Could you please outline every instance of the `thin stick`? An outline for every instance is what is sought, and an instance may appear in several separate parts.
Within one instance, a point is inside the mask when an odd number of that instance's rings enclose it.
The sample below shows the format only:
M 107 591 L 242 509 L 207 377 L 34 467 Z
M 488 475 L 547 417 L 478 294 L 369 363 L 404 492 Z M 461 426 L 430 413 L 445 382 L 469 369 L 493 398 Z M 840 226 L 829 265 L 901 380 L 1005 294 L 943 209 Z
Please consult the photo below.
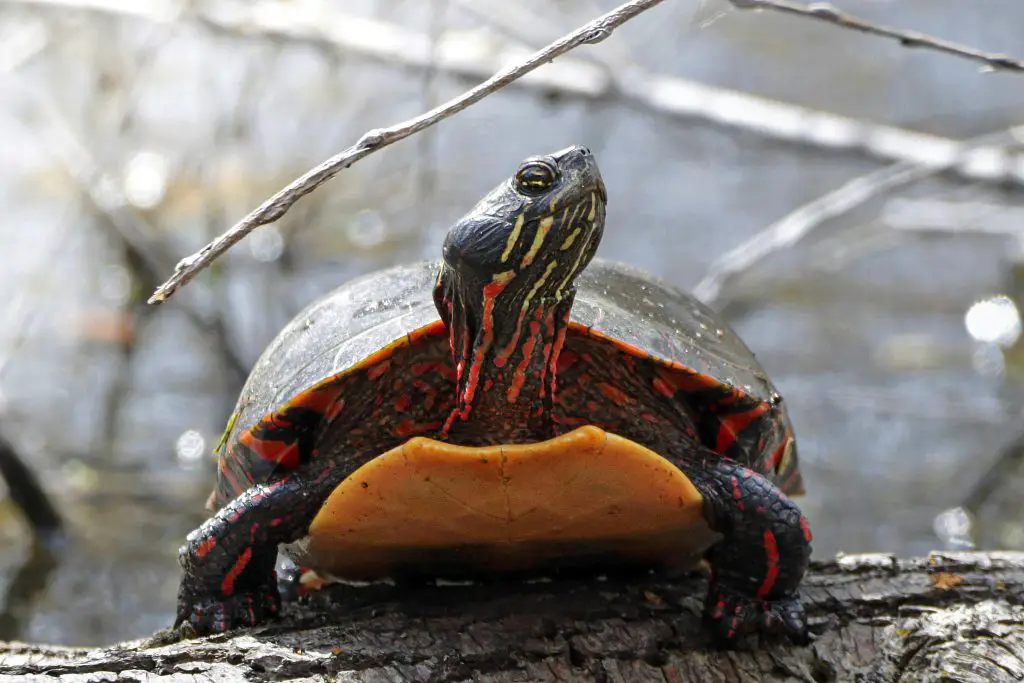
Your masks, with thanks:
M 457 97 L 419 116 L 386 128 L 368 131 L 354 145 L 325 161 L 288 185 L 235 225 L 201 250 L 179 262 L 174 273 L 149 299 L 149 304 L 162 303 L 215 259 L 257 227 L 277 221 L 300 199 L 330 179 L 343 169 L 374 152 L 432 126 L 490 95 L 549 61 L 583 44 L 600 42 L 610 35 L 613 30 L 637 15 L 661 3 L 664 0 L 633 0 L 598 18 L 538 51 L 522 62 L 500 71 L 486 81 Z
M 937 38 L 919 32 L 892 28 L 874 24 L 844 12 L 829 3 L 821 2 L 806 5 L 788 0 L 731 0 L 732 4 L 739 9 L 767 9 L 821 21 L 841 27 L 896 40 L 905 48 L 920 48 L 942 52 L 982 63 L 991 70 L 1001 70 L 1017 72 L 1024 72 L 1024 62 L 1004 54 L 989 53 L 956 43 Z
M 575 59 L 567 56 L 512 84 L 546 93 L 556 92 L 606 102 L 616 97 L 664 116 L 698 120 L 751 132 L 772 139 L 831 150 L 856 152 L 886 161 L 907 161 L 929 166 L 957 156 L 960 143 L 947 137 L 863 120 L 649 71 L 637 65 L 621 50 L 604 50 Z M 176 18 L 181 23 L 205 28 L 215 34 L 247 39 L 257 37 L 276 41 L 285 40 L 311 45 L 330 54 L 349 52 L 388 63 L 424 70 L 437 69 L 464 78 L 481 79 L 522 58 L 521 45 L 536 51 L 534 41 L 551 40 L 537 35 L 545 19 L 516 7 L 508 9 L 498 1 L 458 0 L 460 7 L 485 20 L 515 43 L 478 45 L 472 50 L 431 47 L 431 37 L 420 31 L 340 11 L 334 5 L 309 14 L 278 11 L 286 0 L 259 0 L 233 12 L 217 12 L 198 4 Z M 140 0 L 0 0 L 4 3 L 51 6 L 145 18 L 153 22 L 169 20 L 166 10 Z M 1024 167 L 1015 155 L 1007 153 L 980 163 L 964 163 L 950 167 L 949 173 L 974 182 L 1024 184 Z M 455 45 L 461 31 L 444 31 Z M 520 26 L 531 26 L 529 39 Z
M 693 295 L 709 305 L 721 306 L 721 297 L 726 286 L 732 280 L 772 254 L 793 246 L 830 220 L 844 214 L 886 192 L 941 172 L 963 161 L 973 148 L 993 144 L 1008 134 L 1015 135 L 1016 128 L 960 143 L 961 153 L 947 163 L 934 165 L 919 165 L 907 162 L 900 162 L 856 178 L 800 207 L 748 238 L 732 249 L 715 259 L 700 282 L 692 290 Z

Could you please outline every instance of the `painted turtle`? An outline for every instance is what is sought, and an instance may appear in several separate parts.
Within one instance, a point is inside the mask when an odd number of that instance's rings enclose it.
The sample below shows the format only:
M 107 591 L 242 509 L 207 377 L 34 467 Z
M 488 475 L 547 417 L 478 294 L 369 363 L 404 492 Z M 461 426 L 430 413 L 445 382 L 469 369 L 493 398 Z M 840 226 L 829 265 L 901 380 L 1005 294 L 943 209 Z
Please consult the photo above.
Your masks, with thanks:
M 754 630 L 783 632 L 800 641 L 806 638 L 805 614 L 796 593 L 809 559 L 811 535 L 805 518 L 785 494 L 802 492 L 794 437 L 781 399 L 746 345 L 703 304 L 628 266 L 592 259 L 603 233 L 607 195 L 596 162 L 588 149 L 575 147 L 527 160 L 448 232 L 440 262 L 393 267 L 349 282 L 307 308 L 273 341 L 253 369 L 225 435 L 211 507 L 218 512 L 189 536 L 179 555 L 185 573 L 180 587 L 176 626 L 190 623 L 200 634 L 260 623 L 280 610 L 274 568 L 279 543 L 299 562 L 327 576 L 361 579 L 409 574 L 449 575 L 527 571 L 613 562 L 672 566 L 708 559 L 712 574 L 704 615 L 714 634 L 727 641 Z

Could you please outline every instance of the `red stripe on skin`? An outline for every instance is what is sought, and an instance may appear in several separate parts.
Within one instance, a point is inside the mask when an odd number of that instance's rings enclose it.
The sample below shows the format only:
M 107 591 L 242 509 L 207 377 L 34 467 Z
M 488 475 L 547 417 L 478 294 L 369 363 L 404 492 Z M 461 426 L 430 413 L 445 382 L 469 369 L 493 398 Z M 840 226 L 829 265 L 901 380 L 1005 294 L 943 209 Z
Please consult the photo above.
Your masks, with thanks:
M 481 324 L 483 336 L 475 351 L 473 359 L 469 369 L 469 376 L 460 398 L 463 406 L 461 410 L 457 409 L 450 414 L 443 427 L 443 434 L 447 435 L 454 421 L 458 417 L 468 420 L 478 384 L 483 363 L 493 341 L 494 336 L 493 321 L 496 298 L 507 286 L 507 281 L 490 282 L 482 291 L 484 301 Z M 464 335 L 464 348 L 463 359 L 468 356 L 468 335 Z M 460 381 L 465 368 L 464 360 L 459 363 L 458 377 Z
M 776 540 L 774 534 L 769 530 L 765 530 L 763 542 L 767 560 L 767 574 L 757 593 L 758 598 L 765 599 L 769 594 L 775 583 L 779 570 L 779 555 Z
M 493 362 L 496 367 L 501 368 L 505 366 L 514 351 L 518 346 L 519 340 L 525 319 L 527 310 L 521 310 L 516 322 L 512 337 L 509 343 L 497 353 Z
M 554 341 L 548 363 L 550 367 L 551 376 L 550 381 L 550 392 L 553 400 L 557 387 L 557 372 L 562 369 L 561 364 L 561 356 L 569 324 L 569 312 L 568 310 L 562 316 L 561 325 L 555 335 Z M 570 354 L 565 354 L 570 356 L 567 367 L 576 359 Z
M 196 555 L 200 558 L 204 558 L 212 549 L 216 547 L 217 542 L 215 537 L 210 537 L 200 544 L 196 551 Z
M 762 404 L 748 411 L 733 415 L 724 415 L 719 418 L 721 423 L 716 444 L 716 451 L 721 454 L 725 454 L 730 447 L 734 444 L 738 436 L 749 424 L 763 415 L 768 409 L 768 404 Z
M 800 520 L 800 524 L 806 541 L 810 542 L 812 539 L 812 533 L 808 523 L 805 517 L 801 515 Z
M 246 548 L 233 565 L 223 580 L 221 588 L 222 594 L 226 596 L 232 595 L 234 591 L 234 584 L 251 559 L 252 555 L 252 548 Z
M 540 377 L 540 396 L 543 400 L 549 390 L 547 377 L 549 370 L 552 374 L 552 380 L 554 377 L 555 368 L 551 362 L 552 358 L 552 341 L 555 335 L 554 316 L 554 308 L 549 308 L 545 316 L 544 321 L 545 334 L 544 336 L 545 342 L 542 348 L 542 359 Z M 538 413 L 543 412 L 543 407 Z
M 513 379 L 506 396 L 509 403 L 515 403 L 526 380 L 526 371 L 529 364 L 540 333 L 541 327 L 540 323 L 536 321 L 530 321 L 530 331 L 531 335 L 523 344 L 523 357 L 516 369 Z

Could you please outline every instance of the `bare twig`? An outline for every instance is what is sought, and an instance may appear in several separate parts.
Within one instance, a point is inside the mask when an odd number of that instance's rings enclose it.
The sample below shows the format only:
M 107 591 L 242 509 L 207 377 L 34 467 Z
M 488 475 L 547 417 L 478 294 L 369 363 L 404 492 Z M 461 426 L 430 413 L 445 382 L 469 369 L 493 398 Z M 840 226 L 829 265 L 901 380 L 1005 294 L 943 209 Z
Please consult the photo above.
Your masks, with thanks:
M 45 545 L 58 540 L 63 531 L 63 523 L 56 507 L 32 471 L 10 441 L 0 433 L 0 478 L 6 481 L 10 498 L 23 513 L 37 539 Z
M 431 200 L 436 192 L 439 163 L 437 137 L 436 132 L 426 132 L 417 140 L 417 154 L 418 160 L 416 172 L 417 176 L 415 188 L 417 209 L 427 225 L 432 224 L 435 206 Z M 439 71 L 437 60 L 440 44 L 445 30 L 446 18 L 449 8 L 447 0 L 432 0 L 429 11 L 428 34 L 430 39 L 427 57 L 428 65 L 422 72 L 421 85 L 421 108 L 428 110 L 437 106 L 437 78 Z M 425 239 L 427 230 L 419 233 L 421 240 Z
M 200 251 L 181 260 L 173 274 L 150 298 L 150 303 L 162 303 L 201 270 L 256 228 L 278 220 L 298 201 L 354 163 L 387 146 L 428 128 L 464 110 L 470 105 L 499 90 L 558 56 L 584 44 L 600 42 L 630 19 L 664 0 L 634 0 L 610 11 L 509 68 L 501 71 L 475 87 L 419 116 L 386 128 L 378 128 L 367 132 L 350 147 L 307 172 L 292 182 Z
M 960 154 L 961 143 L 950 138 L 872 122 L 690 80 L 654 73 L 634 64 L 623 51 L 606 49 L 583 58 L 564 58 L 515 82 L 515 86 L 603 101 L 616 97 L 663 116 L 704 121 L 791 143 L 832 150 L 854 151 L 886 161 L 928 165 L 949 163 Z M 331 55 L 343 51 L 414 69 L 432 69 L 468 78 L 486 78 L 507 64 L 521 62 L 533 42 L 540 39 L 536 30 L 527 38 L 519 26 L 538 26 L 542 18 L 519 7 L 501 7 L 501 13 L 488 13 L 488 24 L 520 44 L 500 45 L 481 37 L 478 31 L 446 31 L 442 41 L 433 41 L 427 33 L 341 11 L 334 5 L 315 4 L 316 11 L 299 12 L 277 0 L 259 0 L 221 12 L 218 2 L 196 4 L 178 18 L 221 35 L 286 40 L 319 46 Z M 972 181 L 1024 184 L 1024 166 L 1016 155 L 1007 155 L 966 161 L 947 167 L 950 173 Z M 162 21 L 167 12 L 154 7 L 146 14 L 141 0 L 0 0 L 9 3 L 52 5 Z M 476 3 L 462 0 L 461 8 L 478 16 L 483 13 Z
M 226 232 L 198 252 L 180 261 L 174 273 L 149 299 L 150 303 L 161 303 L 228 249 L 257 227 L 275 222 L 281 217 L 300 199 L 330 179 L 343 169 L 374 152 L 432 126 L 490 95 L 542 65 L 582 44 L 601 42 L 616 28 L 635 16 L 659 4 L 664 0 L 633 0 L 590 22 L 532 55 L 522 62 L 500 71 L 489 79 L 459 96 L 421 115 L 390 127 L 368 131 L 352 146 L 318 165 L 277 193 Z
M 717 303 L 727 283 L 767 256 L 793 246 L 827 221 L 843 214 L 888 191 L 940 172 L 958 164 L 962 164 L 971 151 L 1006 136 L 1006 130 L 996 134 L 957 144 L 961 151 L 946 165 L 919 165 L 907 162 L 898 163 L 852 180 L 838 188 L 802 206 L 752 236 L 718 258 L 710 265 L 704 277 L 693 289 L 694 296 L 709 304 Z
M 0 599 L 0 641 L 17 641 L 25 638 L 29 621 L 36 612 L 38 603 L 45 599 L 50 577 L 60 564 L 64 555 L 62 551 L 64 547 L 63 539 L 58 539 L 51 543 L 31 543 L 28 554 L 20 564 L 7 584 L 6 595 Z
M 788 0 L 731 0 L 732 4 L 739 9 L 766 9 L 821 21 L 852 30 L 897 40 L 903 47 L 928 49 L 983 63 L 987 69 L 994 71 L 999 70 L 1024 72 L 1024 62 L 1004 54 L 989 53 L 917 32 L 877 25 L 844 12 L 829 3 L 820 2 L 806 5 Z
M 551 68 L 519 82 L 589 97 L 607 97 L 612 91 L 642 106 L 672 116 L 693 117 L 756 132 L 769 137 L 826 148 L 858 150 L 882 159 L 906 162 L 913 178 L 887 180 L 897 186 L 940 168 L 971 180 L 1024 182 L 1024 173 L 1016 155 L 1004 152 L 978 160 L 964 154 L 964 144 L 951 139 L 863 121 L 648 72 L 633 65 L 611 65 L 599 58 L 597 67 L 579 60 L 563 60 Z M 342 14 L 329 6 L 321 6 L 313 22 L 292 12 L 272 11 L 278 4 L 264 1 L 255 5 L 233 6 L 231 11 L 211 11 L 194 4 L 175 18 L 196 22 L 213 30 L 241 35 L 255 34 L 309 41 L 421 68 L 436 67 L 475 78 L 491 72 L 497 63 L 521 62 L 517 50 L 473 51 L 473 58 L 458 57 L 466 51 L 443 50 L 430 56 L 428 36 L 380 22 Z M 178 265 L 183 272 L 196 272 L 254 228 L 278 219 L 298 199 L 348 165 L 375 150 L 359 150 L 361 141 L 285 188 L 212 245 Z M 121 0 L 3 0 L 28 4 L 49 4 L 140 16 L 169 18 L 168 12 Z M 439 111 L 435 111 L 384 131 L 401 133 L 375 149 L 419 131 L 401 129 Z M 806 10 L 817 19 L 818 5 L 775 3 L 770 9 Z M 466 94 L 478 93 L 480 99 L 492 92 L 486 88 L 502 75 L 519 69 L 513 66 Z M 167 284 L 172 291 L 192 277 L 180 278 L 177 272 Z M 758 0 L 733 0 L 740 7 L 762 6 Z M 443 110 L 455 103 L 463 107 L 474 102 L 458 98 L 438 109 Z M 546 49 L 562 44 L 561 55 L 575 45 L 563 45 L 577 32 Z M 454 109 L 424 124 L 424 128 L 459 110 Z M 152 298 L 158 301 L 171 293 L 160 290 Z M 508 83 L 527 73 L 525 69 L 509 78 Z M 294 191 L 303 184 L 309 188 L 300 194 Z
M 622 50 L 608 52 L 608 47 L 586 58 L 567 57 L 516 82 L 517 86 L 604 101 L 617 97 L 663 116 L 701 120 L 779 140 L 826 149 L 856 151 L 887 161 L 906 161 L 924 165 L 945 164 L 960 157 L 960 142 L 949 138 L 893 126 L 884 125 L 686 79 L 654 73 L 633 63 Z M 504 65 L 521 61 L 527 48 L 520 45 L 496 45 L 480 38 L 478 32 L 447 32 L 443 43 L 434 47 L 429 35 L 390 23 L 352 15 L 331 7 L 321 7 L 309 17 L 292 11 L 273 11 L 278 2 L 265 0 L 233 13 L 203 11 L 192 19 L 217 33 L 293 40 L 345 51 L 407 67 L 440 70 L 469 78 L 484 78 Z M 948 171 L 971 181 L 1024 183 L 1024 166 L 1011 156 L 998 157 L 951 165 Z M 502 7 L 501 11 L 489 12 L 489 24 L 526 47 L 541 39 L 535 27 L 543 26 L 543 18 L 518 7 Z M 480 16 L 479 4 L 463 0 L 459 7 Z M 534 32 L 527 38 L 517 26 L 532 26 Z
M 80 191 L 104 220 L 103 224 L 123 245 L 126 253 L 141 269 L 145 281 L 150 286 L 159 281 L 159 274 L 168 270 L 173 262 L 173 257 L 158 237 L 155 229 L 131 204 L 113 174 L 102 167 L 93 153 L 75 133 L 54 101 L 36 87 L 19 87 L 20 92 L 28 96 L 46 126 L 31 126 L 34 132 L 41 131 L 44 143 L 78 185 Z M 247 363 L 230 342 L 222 321 L 218 316 L 200 313 L 198 305 L 183 304 L 180 309 L 199 331 L 210 336 L 228 367 L 238 379 L 247 376 Z
M 1007 484 L 1024 463 L 1024 431 L 1016 435 L 1014 439 L 1003 447 L 995 460 L 963 499 L 961 506 L 971 513 L 977 515 L 979 511 L 992 496 Z
M 901 198 L 888 201 L 882 210 L 880 218 L 884 224 L 895 230 L 952 234 L 967 233 L 1007 236 L 1024 236 L 1024 209 L 1008 205 L 982 201 L 952 201 L 928 199 L 909 199 Z

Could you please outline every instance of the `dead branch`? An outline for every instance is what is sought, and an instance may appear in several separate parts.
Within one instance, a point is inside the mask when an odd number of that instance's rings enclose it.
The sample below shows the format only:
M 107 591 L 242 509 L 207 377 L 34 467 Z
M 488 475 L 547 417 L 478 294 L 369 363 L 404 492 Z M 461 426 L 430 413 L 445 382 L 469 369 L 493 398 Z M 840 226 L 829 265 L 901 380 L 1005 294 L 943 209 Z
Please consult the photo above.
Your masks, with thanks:
M 29 99 L 42 123 L 26 124 L 26 128 L 39 135 L 52 156 L 59 161 L 76 184 L 81 194 L 101 219 L 100 225 L 122 245 L 129 261 L 136 266 L 146 288 L 155 287 L 160 281 L 160 273 L 169 271 L 174 261 L 171 252 L 158 236 L 155 228 L 132 205 L 114 174 L 103 167 L 87 144 L 77 136 L 52 97 L 38 87 L 24 86 L 17 90 Z M 225 362 L 235 381 L 242 382 L 248 373 L 248 364 L 230 342 L 222 320 L 216 315 L 203 315 L 196 304 L 183 303 L 179 308 L 200 333 L 207 335 Z M 50 40 L 43 29 L 42 40 L 44 45 Z
M 796 209 L 777 221 L 756 233 L 713 261 L 703 278 L 693 289 L 694 296 L 711 305 L 720 305 L 720 299 L 728 283 L 772 254 L 795 245 L 830 220 L 842 215 L 884 193 L 942 172 L 954 164 L 964 164 L 979 151 L 991 157 L 1010 154 L 1005 149 L 1000 151 L 994 144 L 1008 135 L 1014 137 L 1024 134 L 1024 128 L 1018 127 L 1008 131 L 1002 131 L 958 144 L 962 151 L 944 164 L 919 164 L 901 162 L 853 179 L 840 187 Z
M 751 132 L 773 139 L 825 149 L 858 151 L 880 160 L 911 163 L 915 167 L 942 167 L 944 171 L 975 182 L 1024 183 L 1020 154 L 1016 151 L 997 148 L 970 148 L 960 141 L 893 126 L 887 126 L 681 78 L 653 73 L 632 61 L 622 50 L 610 56 L 596 54 L 586 61 L 561 60 L 564 73 L 557 68 L 548 69 L 545 84 L 568 94 L 593 98 L 617 96 L 637 106 L 665 116 L 694 119 Z M 460 8 L 524 44 L 532 43 L 516 26 L 530 26 L 535 33 L 543 19 L 519 7 L 488 1 L 485 12 L 476 1 L 458 0 Z M 416 63 L 417 50 L 403 50 L 400 46 L 417 43 L 420 34 L 377 21 L 374 27 L 376 33 L 394 36 L 373 54 L 379 57 L 397 51 L 392 60 L 406 64 Z M 441 66 L 455 73 L 464 73 L 465 68 L 487 68 L 485 56 L 474 53 L 467 58 L 441 59 Z M 494 54 L 498 63 L 506 62 L 515 55 L 510 48 Z M 337 31 L 320 30 L 321 41 L 329 34 L 337 40 Z M 339 47 L 352 49 L 351 42 L 332 42 Z M 336 23 L 345 24 L 343 18 L 335 13 Z
M 879 158 L 900 160 L 931 168 L 940 168 L 972 179 L 1021 181 L 1017 155 L 1001 152 L 985 161 L 968 156 L 960 142 L 888 126 L 879 126 L 853 119 L 689 81 L 652 74 L 632 64 L 612 70 L 606 60 L 597 59 L 598 65 L 568 60 L 560 62 L 566 73 L 560 77 L 556 68 L 545 70 L 547 77 L 524 79 L 536 87 L 561 90 L 588 97 L 603 97 L 615 92 L 638 104 L 667 115 L 702 118 L 721 124 L 752 130 L 775 138 L 835 149 L 859 149 Z M 218 11 L 200 11 L 194 6 L 168 17 L 169 9 L 112 0 L 5 0 L 18 3 L 75 7 L 154 19 L 190 19 L 214 30 L 242 35 L 260 34 L 340 47 L 363 54 L 422 68 L 437 68 L 474 77 L 492 72 L 496 65 L 522 59 L 521 50 L 479 48 L 466 57 L 466 39 L 456 40 L 461 50 L 442 49 L 420 33 L 370 19 L 341 14 L 331 7 L 321 6 L 309 16 L 266 1 L 250 8 L 225 6 Z M 178 264 L 179 271 L 165 283 L 167 296 L 256 227 L 276 221 L 303 196 L 346 166 L 381 148 L 425 128 L 475 102 L 471 94 L 478 93 L 480 99 L 535 69 L 539 54 L 557 55 L 587 41 L 578 38 L 597 22 L 621 11 L 622 7 L 530 56 L 534 66 L 506 69 L 480 86 L 423 116 L 383 130 L 387 141 L 370 149 L 360 149 L 377 131 L 371 131 L 354 145 L 292 183 L 207 247 Z M 773 8 L 820 18 L 818 4 L 808 8 L 792 3 L 778 3 Z M 756 0 L 736 0 L 739 7 L 769 6 Z M 161 287 L 151 298 L 151 304 L 164 300 L 165 293 Z M 632 14 L 609 26 L 613 28 L 631 18 Z M 893 30 L 879 27 L 880 35 L 889 35 Z M 496 84 L 503 74 L 509 74 L 507 82 Z M 423 127 L 408 127 L 418 121 Z
M 372 153 L 432 126 L 494 93 L 533 70 L 582 44 L 601 42 L 616 28 L 635 16 L 659 4 L 664 0 L 633 0 L 581 27 L 520 62 L 500 71 L 489 79 L 459 96 L 421 115 L 392 126 L 368 131 L 352 146 L 318 165 L 277 193 L 223 234 L 194 254 L 179 262 L 174 273 L 149 299 L 149 303 L 161 303 L 228 249 L 257 227 L 274 222 L 284 215 L 298 200 L 335 176 L 338 172 Z
M 877 25 L 844 12 L 829 3 L 821 2 L 806 5 L 788 0 L 729 0 L 738 9 L 766 9 L 825 22 L 843 28 L 897 40 L 901 46 L 908 48 L 918 48 L 937 51 L 981 63 L 989 70 L 994 71 L 1000 70 L 1018 72 L 1024 72 L 1024 62 L 1004 54 L 996 54 L 986 52 L 917 32 Z
M 944 137 L 867 121 L 685 79 L 655 73 L 641 67 L 620 52 L 609 57 L 598 54 L 578 59 L 566 57 L 514 82 L 517 86 L 597 100 L 616 97 L 663 116 L 700 120 L 792 143 L 832 150 L 856 151 L 886 161 L 905 161 L 927 166 L 947 163 L 947 171 L 972 181 L 1024 183 L 1019 154 L 998 154 L 981 159 L 962 157 L 961 142 Z M 439 42 L 424 33 L 390 23 L 339 11 L 335 6 L 318 6 L 315 12 L 284 11 L 276 0 L 266 0 L 218 12 L 216 3 L 201 4 L 177 19 L 194 23 L 220 35 L 286 40 L 324 47 L 332 53 L 341 50 L 404 67 L 445 72 L 468 78 L 486 78 L 505 65 L 518 62 L 537 48 L 516 29 L 516 16 L 522 25 L 537 26 L 540 18 L 519 8 L 502 7 L 500 14 L 489 13 L 490 25 L 503 34 L 513 36 L 519 45 L 498 44 L 474 31 L 450 31 Z M 166 21 L 166 10 L 132 2 L 128 0 L 0 0 L 92 10 L 156 21 Z M 460 7 L 478 17 L 483 14 L 479 7 L 463 2 Z
M 55 506 L 35 475 L 12 444 L 4 435 L 0 433 L 0 478 L 7 482 L 8 494 L 11 499 L 24 515 L 36 538 L 45 544 L 56 538 L 62 533 L 63 525 L 62 519 Z
M 900 560 L 881 554 L 850 556 L 814 565 L 802 589 L 816 640 L 807 648 L 768 638 L 731 653 L 710 648 L 699 614 L 705 585 L 702 578 L 616 577 L 473 586 L 333 588 L 302 605 L 288 604 L 284 620 L 262 628 L 172 644 L 155 640 L 92 650 L 12 643 L 0 645 L 0 681 L 117 680 L 177 681 L 207 679 L 227 682 L 260 680 L 427 681 L 441 683 L 460 681 L 654 681 L 732 683 L 920 682 L 1009 683 L 1024 673 L 1024 553 L 936 553 L 927 558 Z
M 983 201 L 950 201 L 930 199 L 911 199 L 901 198 L 888 201 L 881 211 L 880 218 L 885 225 L 895 230 L 952 234 L 981 234 L 1007 237 L 1024 236 L 1024 209 L 1012 205 Z
M 52 535 L 48 538 L 40 539 L 30 545 L 28 554 L 10 576 L 4 594 L 0 600 L 0 641 L 4 640 L 17 639 L 25 629 L 32 616 L 37 610 L 37 605 L 46 599 L 46 591 L 50 577 L 62 562 L 65 540 L 62 535 Z M 5 677 L 0 673 L 0 681 Z

